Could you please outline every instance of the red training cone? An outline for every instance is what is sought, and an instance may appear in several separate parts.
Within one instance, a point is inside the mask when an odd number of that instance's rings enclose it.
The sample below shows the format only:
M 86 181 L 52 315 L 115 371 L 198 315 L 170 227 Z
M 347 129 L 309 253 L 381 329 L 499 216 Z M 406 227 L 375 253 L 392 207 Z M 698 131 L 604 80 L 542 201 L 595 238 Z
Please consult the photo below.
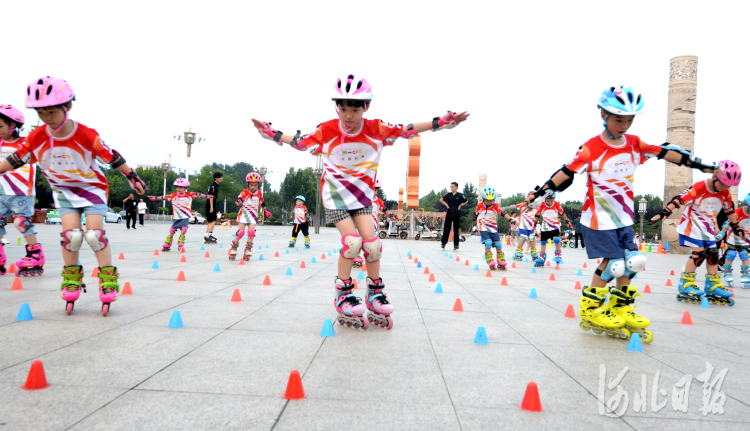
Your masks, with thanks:
M 358 284 L 356 279 L 353 279 L 353 283 L 354 285 L 353 289 L 358 289 Z
M 7 272 L 14 273 L 17 271 L 17 267 L 16 267 L 15 263 L 11 263 L 7 271 Z
M 490 271 L 488 268 L 486 275 L 486 277 L 492 277 L 491 269 Z
M 515 262 L 513 262 L 511 268 L 514 269 L 516 268 L 516 266 Z
M 321 259 L 325 259 L 325 254 L 322 254 L 321 257 Z M 276 257 L 279 257 L 278 251 L 276 254 Z
M 363 273 L 367 273 L 367 268 L 366 264 L 364 265 L 362 265 L 361 269 Z
M 670 276 L 674 276 L 675 274 L 673 269 L 672 271 L 671 269 Z
M 645 293 L 651 293 L 651 290 L 649 285 L 646 285 L 643 291 Z
M 527 386 L 527 388 L 522 402 L 519 406 L 521 409 L 529 411 L 539 412 L 543 411 L 540 400 L 537 384 L 534 382 L 530 382 Z
M 32 362 L 30 370 L 25 384 L 21 388 L 25 390 L 33 390 L 42 389 L 46 388 L 50 386 L 46 379 L 46 378 L 42 362 L 40 360 L 36 360 Z
M 428 281 L 430 282 L 434 282 L 436 281 L 435 279 L 434 272 L 432 275 L 431 273 Z
M 465 266 L 470 266 L 470 264 L 468 260 L 465 261 Z
M 240 302 L 242 301 L 239 289 L 235 289 L 231 298 L 231 302 Z
M 417 259 L 415 256 L 413 264 L 414 263 L 416 264 L 419 263 L 418 258 Z
M 574 287 L 575 290 L 581 290 L 582 288 L 580 281 L 577 281 Z
M 552 281 L 556 281 L 554 274 L 551 274 L 549 280 Z
M 429 268 L 427 267 L 425 267 L 424 274 L 429 274 L 430 272 L 429 273 Z
M 601 260 L 597 259 L 597 263 L 600 263 L 600 261 Z
M 409 260 L 412 260 L 413 258 L 412 254 L 411 256 L 410 254 L 408 257 Z
M 245 265 L 245 261 L 244 259 L 240 259 L 239 262 L 238 266 L 239 264 L 239 266 L 243 266 Z
M 306 267 L 305 263 L 303 260 L 300 265 L 301 270 L 302 269 L 305 269 Z
M 124 260 L 125 258 L 123 253 L 121 252 L 118 257 L 118 260 Z
M 177 281 L 186 281 L 186 279 L 183 271 L 180 271 L 177 278 Z
M 158 249 L 155 250 L 153 255 L 159 255 Z
M 690 313 L 687 311 L 685 311 L 683 315 L 681 320 L 681 324 L 692 325 L 693 325 L 692 319 Z
M 460 260 L 459 256 L 456 256 L 456 261 L 459 262 L 460 262 Z
M 671 280 L 669 279 L 667 279 L 665 286 L 672 286 Z
M 181 259 L 180 261 L 181 263 L 185 263 L 187 262 L 186 258 L 187 257 L 183 255 L 182 257 L 181 255 Z
M 501 286 L 508 286 L 508 283 L 505 277 L 503 277 L 501 282 Z
M 569 304 L 566 310 L 564 317 L 573 318 L 575 318 L 576 317 L 573 306 Z
M 271 285 L 270 275 L 266 275 L 263 282 L 263 285 Z
M 121 295 L 131 295 L 133 294 L 130 282 L 126 282 L 121 292 L 120 291 Z
M 559 264 L 556 264 L 555 270 L 560 270 L 560 268 Z
M 299 371 L 293 370 L 290 375 L 287 386 L 285 394 L 283 396 L 284 399 L 293 400 L 305 398 L 306 394 L 304 393 L 301 381 L 301 377 Z
M 587 264 L 584 262 L 583 264 L 583 268 L 586 269 L 587 268 Z
M 551 266 L 550 262 L 548 260 L 546 264 L 547 267 Z
M 98 267 L 97 268 L 96 266 L 92 272 L 91 277 L 94 278 L 92 277 L 97 277 L 97 273 L 98 275 L 100 272 Z
M 19 277 L 15 277 L 11 287 L 10 290 L 23 290 L 23 286 L 20 278 Z
M 209 258 L 210 256 L 209 252 L 207 250 L 204 256 L 205 258 Z
M 461 298 L 457 298 L 454 304 L 453 311 L 463 311 L 462 303 L 460 299 Z
M 185 253 L 185 248 L 183 247 L 179 249 L 180 253 Z

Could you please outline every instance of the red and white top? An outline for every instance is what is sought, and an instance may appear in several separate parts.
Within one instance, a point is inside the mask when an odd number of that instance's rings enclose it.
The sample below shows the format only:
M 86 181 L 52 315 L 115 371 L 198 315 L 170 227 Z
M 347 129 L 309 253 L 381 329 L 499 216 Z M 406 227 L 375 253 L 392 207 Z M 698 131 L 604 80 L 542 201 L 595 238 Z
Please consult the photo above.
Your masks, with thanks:
M 0 176 L 0 195 L 35 196 L 35 176 L 36 170 L 34 164 L 26 164 L 14 170 L 6 172 L 5 174 Z M 25 138 L 21 137 L 13 142 L 8 142 L 0 138 L 0 147 L 1 157 L 6 158 L 18 151 L 25 143 Z
M 745 231 L 746 238 L 750 239 L 750 220 L 749 207 L 743 206 L 736 210 L 735 213 L 739 227 Z M 734 235 L 730 227 L 726 239 L 728 244 L 736 246 L 741 246 L 746 247 L 749 245 L 747 241 L 743 240 L 735 235 Z
M 237 198 L 243 201 L 238 216 L 238 221 L 245 223 L 243 220 L 259 220 L 259 213 L 261 205 L 264 201 L 261 190 L 259 189 L 253 192 L 245 188 Z
M 497 220 L 498 216 L 501 216 L 505 214 L 499 205 L 495 203 L 489 207 L 485 206 L 484 202 L 480 202 L 477 206 L 475 213 L 479 231 L 484 231 L 492 233 L 498 232 Z
M 638 136 L 625 134 L 625 144 L 618 147 L 610 145 L 604 141 L 600 135 L 591 139 L 580 147 L 574 158 L 566 166 L 571 170 L 579 173 L 588 172 L 588 189 L 584 200 L 581 223 L 593 230 L 610 230 L 633 225 L 634 209 L 634 199 L 633 186 L 635 170 L 648 159 L 659 154 L 662 147 L 645 144 Z
M 182 193 L 173 193 L 164 197 L 164 200 L 172 203 L 173 211 L 173 220 L 178 220 L 192 217 L 191 216 L 191 209 L 192 201 L 197 195 L 197 193 L 191 192 L 186 192 Z
M 81 208 L 92 205 L 107 203 L 109 186 L 105 176 L 100 169 L 98 163 L 107 164 L 112 160 L 113 154 L 109 147 L 102 141 L 96 131 L 78 122 L 74 122 L 73 130 L 68 136 L 54 139 L 54 146 L 50 146 L 51 132 L 48 127 L 40 127 L 31 132 L 26 138 L 26 144 L 17 151 L 17 155 L 25 162 L 29 164 L 39 163 L 41 169 L 51 186 L 56 207 L 61 208 Z
M 308 211 L 305 205 L 300 205 L 302 206 L 295 206 L 294 211 L 294 215 L 295 223 L 298 224 L 302 224 L 306 222 L 306 215 Z
M 321 155 L 324 163 L 324 171 L 321 181 L 321 190 L 324 207 L 328 209 L 354 210 L 371 206 L 375 198 L 374 184 L 382 150 L 393 143 L 402 133 L 403 126 L 386 123 L 379 120 L 364 120 L 359 132 L 352 135 L 346 134 L 340 129 L 339 119 L 323 122 L 315 132 L 304 136 L 299 144 L 301 148 L 309 149 L 312 155 Z
M 561 225 L 560 215 L 564 213 L 563 209 L 558 201 L 555 201 L 552 206 L 548 206 L 544 201 L 537 209 L 535 215 L 537 216 L 542 215 L 541 231 L 545 232 L 559 230 Z
M 385 206 L 385 205 L 381 198 L 377 197 L 376 197 L 373 202 L 372 207 L 373 214 L 373 218 L 377 226 L 378 220 L 378 215 L 384 210 Z
M 715 241 L 717 218 L 718 213 L 723 209 L 726 211 L 733 209 L 733 204 L 730 192 L 728 189 L 721 192 L 711 192 L 708 188 L 706 179 L 695 184 L 686 190 L 680 195 L 680 199 L 686 204 L 679 224 L 677 228 L 678 233 L 693 239 L 708 241 Z
M 511 205 L 506 208 L 514 208 L 520 211 L 519 223 L 521 224 L 517 227 L 520 229 L 529 230 L 534 230 L 536 225 L 536 221 L 535 217 L 536 211 L 528 209 L 528 206 L 526 202 L 522 202 L 515 205 Z

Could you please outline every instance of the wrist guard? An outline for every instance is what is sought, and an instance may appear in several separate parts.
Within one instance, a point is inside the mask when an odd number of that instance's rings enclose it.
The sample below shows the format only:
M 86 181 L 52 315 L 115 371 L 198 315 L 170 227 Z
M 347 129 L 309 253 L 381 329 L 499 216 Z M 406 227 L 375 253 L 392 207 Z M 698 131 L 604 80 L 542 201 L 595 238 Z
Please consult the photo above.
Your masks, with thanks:
M 675 163 L 679 166 L 686 166 L 703 171 L 707 169 L 714 170 L 718 168 L 718 164 L 715 162 L 705 162 L 700 158 L 691 155 L 690 151 L 685 150 L 678 146 L 667 143 L 661 145 L 661 151 L 656 157 L 663 160 L 669 151 L 673 151 L 678 152 L 681 156 L 680 162 Z
M 132 189 L 137 191 L 136 184 L 140 184 L 144 192 L 148 189 L 147 185 L 140 179 L 135 170 L 131 168 L 130 173 L 126 174 L 123 171 L 123 175 L 128 179 L 128 184 Z M 123 161 L 124 164 L 124 158 Z
M 435 132 L 440 130 L 447 129 L 452 129 L 458 125 L 458 123 L 455 119 L 455 112 L 447 111 L 448 120 L 443 119 L 446 116 L 437 117 L 433 118 L 431 127 L 431 131 Z
M 109 164 L 111 168 L 116 169 L 126 163 L 126 161 L 122 155 L 116 150 L 112 149 L 113 156 L 111 160 L 110 160 Z
M 658 214 L 662 220 L 672 215 L 673 211 L 671 210 L 667 207 L 666 207 L 662 209 Z
M 735 222 L 734 223 L 730 222 L 730 226 L 734 234 L 742 238 L 744 238 L 744 231 L 739 227 L 739 223 Z
M 284 144 L 281 140 L 282 132 L 271 128 L 271 123 L 267 123 L 263 122 L 264 127 L 257 130 L 264 139 L 272 140 L 281 146 Z
M 7 160 L 13 168 L 14 169 L 16 169 L 22 166 L 27 163 L 22 158 L 18 156 L 16 152 L 7 157 L 6 161 Z

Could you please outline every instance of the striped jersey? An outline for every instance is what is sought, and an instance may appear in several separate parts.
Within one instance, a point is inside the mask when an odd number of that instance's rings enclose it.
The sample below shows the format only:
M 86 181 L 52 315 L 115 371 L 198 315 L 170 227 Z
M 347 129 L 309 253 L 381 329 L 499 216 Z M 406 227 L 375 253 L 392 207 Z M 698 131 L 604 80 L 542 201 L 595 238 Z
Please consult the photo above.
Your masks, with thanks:
M 685 204 L 684 210 L 677 229 L 678 233 L 691 238 L 706 241 L 715 241 L 717 218 L 719 212 L 723 209 L 726 211 L 733 209 L 733 204 L 730 192 L 728 189 L 721 192 L 711 192 L 708 188 L 706 179 L 695 184 L 683 192 L 679 197 Z
M 0 195 L 35 196 L 35 176 L 36 170 L 34 164 L 26 164 L 16 169 L 8 172 L 0 176 Z M 19 150 L 25 143 L 25 138 L 21 137 L 13 142 L 8 142 L 0 138 L 0 150 L 3 158 L 6 158 Z
M 191 209 L 192 201 L 198 194 L 191 192 L 186 192 L 181 194 L 175 193 L 165 196 L 164 200 L 172 202 L 173 210 L 173 220 L 185 219 L 191 217 Z
M 498 232 L 497 218 L 504 215 L 505 213 L 497 203 L 494 203 L 488 207 L 481 201 L 477 206 L 475 213 L 479 231 L 484 231 L 492 233 Z
M 385 205 L 381 198 L 376 196 L 372 203 L 373 218 L 377 227 L 378 221 L 378 215 L 384 210 L 385 206 Z
M 744 206 L 736 210 L 735 213 L 739 227 L 744 231 L 747 239 L 750 240 L 750 216 L 749 212 L 750 207 Z M 750 244 L 733 233 L 733 232 L 729 226 L 726 238 L 728 244 L 740 247 L 745 247 L 750 246 Z
M 261 190 L 259 189 L 254 192 L 250 192 L 248 189 L 244 189 L 237 198 L 242 201 L 242 204 L 237 219 L 242 223 L 258 222 L 260 208 L 264 201 Z
M 543 202 L 538 208 L 536 212 L 536 216 L 542 215 L 542 221 L 541 230 L 545 232 L 559 230 L 561 225 L 560 216 L 563 212 L 563 210 L 559 202 L 555 201 L 552 206 L 548 206 Z
M 511 205 L 506 208 L 508 211 L 512 208 L 520 211 L 519 224 L 518 228 L 526 230 L 534 230 L 535 226 L 536 226 L 535 211 L 528 209 L 528 206 L 526 202 L 522 202 L 515 205 Z
M 294 219 L 296 224 L 302 224 L 306 222 L 306 215 L 308 211 L 305 205 L 300 205 L 302 206 L 295 206 L 294 211 Z

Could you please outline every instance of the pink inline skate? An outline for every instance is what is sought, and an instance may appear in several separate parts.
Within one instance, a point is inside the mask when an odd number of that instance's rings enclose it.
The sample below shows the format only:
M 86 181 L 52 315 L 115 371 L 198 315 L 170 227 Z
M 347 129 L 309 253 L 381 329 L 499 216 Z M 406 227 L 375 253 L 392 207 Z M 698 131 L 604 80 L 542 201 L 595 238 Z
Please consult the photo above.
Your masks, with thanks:
M 99 287 L 100 299 L 102 303 L 102 314 L 105 318 L 109 311 L 112 302 L 116 301 L 119 290 L 119 286 L 118 282 L 119 276 L 116 267 L 110 266 L 100 267 L 98 276 L 99 280 Z
M 361 268 L 364 264 L 364 259 L 360 256 L 359 256 L 353 259 L 353 267 L 356 268 Z
M 31 245 L 26 244 L 26 256 L 16 262 L 17 269 L 16 274 L 17 277 L 24 276 L 31 276 L 42 275 L 44 271 L 43 266 L 45 262 L 45 256 L 44 256 L 41 244 L 37 244 Z
M 7 272 L 7 270 L 4 265 L 5 265 L 6 261 L 6 256 L 4 252 L 4 248 L 2 243 L 0 243 L 0 275 L 5 275 Z
M 334 300 L 335 310 L 339 313 L 337 319 L 341 325 L 354 326 L 355 329 L 361 327 L 364 331 L 369 327 L 368 322 L 363 316 L 366 309 L 361 303 L 360 299 L 351 293 L 354 286 L 352 279 L 342 280 L 337 278 L 335 284 L 338 295 Z
M 82 266 L 78 265 L 74 265 L 72 266 L 64 266 L 62 273 L 64 280 L 61 287 L 61 298 L 66 301 L 66 311 L 68 315 L 71 315 L 73 310 L 75 301 L 79 299 L 81 291 L 82 290 L 86 293 L 86 287 L 82 280 L 84 275 Z
M 381 278 L 374 280 L 368 277 L 367 280 L 368 288 L 373 294 L 368 293 L 366 300 L 366 304 L 369 311 L 367 320 L 375 325 L 379 325 L 389 330 L 393 327 L 393 322 L 390 316 L 394 309 L 392 305 L 390 304 L 382 290 L 385 287 Z

